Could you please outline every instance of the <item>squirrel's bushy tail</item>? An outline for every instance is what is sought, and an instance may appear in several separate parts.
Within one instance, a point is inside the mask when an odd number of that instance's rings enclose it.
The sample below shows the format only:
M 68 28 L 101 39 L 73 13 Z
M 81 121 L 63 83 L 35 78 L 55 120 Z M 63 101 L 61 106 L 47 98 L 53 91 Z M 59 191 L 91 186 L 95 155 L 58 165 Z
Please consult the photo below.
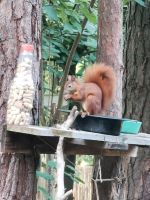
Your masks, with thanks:
M 106 111 L 109 107 L 112 102 L 115 93 L 116 83 L 116 77 L 112 67 L 107 65 L 103 63 L 97 63 L 92 66 L 93 67 L 88 67 L 85 72 L 84 77 L 84 82 L 89 83 L 91 82 L 96 84 L 101 88 L 103 97 L 102 98 L 102 111 Z

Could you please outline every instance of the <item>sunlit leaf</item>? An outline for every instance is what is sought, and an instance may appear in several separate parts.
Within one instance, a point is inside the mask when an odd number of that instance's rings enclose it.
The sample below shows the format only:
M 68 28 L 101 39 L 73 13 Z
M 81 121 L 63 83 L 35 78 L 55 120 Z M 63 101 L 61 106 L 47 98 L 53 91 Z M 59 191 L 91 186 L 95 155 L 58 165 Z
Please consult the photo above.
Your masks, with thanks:
M 73 172 L 77 171 L 74 169 L 76 168 L 69 165 L 66 165 L 67 166 L 65 167 L 69 169 Z
M 36 171 L 36 176 L 39 177 L 44 178 L 46 180 L 54 180 L 54 179 L 53 175 L 50 175 L 50 174 L 46 172 Z
M 94 13 L 92 13 L 85 7 L 81 7 L 81 10 L 82 14 L 86 15 L 85 16 L 90 22 L 95 24 L 96 22 L 96 15 L 95 17 Z
M 43 11 L 47 16 L 49 19 L 50 20 L 58 20 L 58 19 L 55 8 L 51 5 L 47 5 L 43 6 Z
M 147 7 L 144 1 L 142 0 L 135 0 L 135 2 L 136 2 L 140 5 L 144 7 Z
M 75 31 L 74 27 L 69 23 L 65 23 L 64 26 L 64 31 L 68 31 L 72 33 L 73 32 Z
M 52 160 L 49 160 L 47 164 L 48 167 L 55 169 L 57 168 L 56 161 Z

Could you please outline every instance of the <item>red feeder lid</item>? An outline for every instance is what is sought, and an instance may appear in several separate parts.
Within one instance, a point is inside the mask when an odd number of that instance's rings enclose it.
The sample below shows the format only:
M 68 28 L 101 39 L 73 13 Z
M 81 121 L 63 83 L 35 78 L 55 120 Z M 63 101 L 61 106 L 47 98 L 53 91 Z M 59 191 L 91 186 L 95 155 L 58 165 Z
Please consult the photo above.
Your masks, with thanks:
M 20 52 L 27 51 L 28 52 L 32 52 L 33 50 L 33 45 L 31 44 L 22 44 L 20 50 Z

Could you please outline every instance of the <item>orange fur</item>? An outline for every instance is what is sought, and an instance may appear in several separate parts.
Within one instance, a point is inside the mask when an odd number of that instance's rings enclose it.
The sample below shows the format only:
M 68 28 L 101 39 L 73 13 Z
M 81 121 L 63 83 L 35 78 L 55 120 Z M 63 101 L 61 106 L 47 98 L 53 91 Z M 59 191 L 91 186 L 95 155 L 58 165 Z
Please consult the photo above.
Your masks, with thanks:
M 84 75 L 83 82 L 81 82 L 74 77 L 72 76 L 68 76 L 68 80 L 65 85 L 64 93 L 64 97 L 66 100 L 71 99 L 69 100 L 77 101 L 81 102 L 83 110 L 88 113 L 91 114 L 100 114 L 107 110 L 112 102 L 115 91 L 116 78 L 112 68 L 102 63 L 98 63 L 100 64 L 95 64 L 91 67 L 87 68 Z
M 102 92 L 102 110 L 107 110 L 110 105 L 111 104 L 115 93 L 116 81 L 116 77 L 112 67 L 109 66 L 103 63 L 96 63 L 91 67 L 87 68 L 84 75 L 84 82 L 87 83 L 91 82 L 96 84 L 101 88 Z

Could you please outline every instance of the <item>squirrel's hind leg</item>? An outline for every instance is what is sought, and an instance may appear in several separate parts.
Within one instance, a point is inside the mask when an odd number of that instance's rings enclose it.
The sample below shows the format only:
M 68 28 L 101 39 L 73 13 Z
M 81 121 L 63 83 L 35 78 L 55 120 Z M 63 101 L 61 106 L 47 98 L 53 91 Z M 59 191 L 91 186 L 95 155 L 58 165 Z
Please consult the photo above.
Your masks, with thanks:
M 101 106 L 102 99 L 100 98 L 95 97 L 97 96 L 92 95 L 88 95 L 88 98 L 87 96 L 86 100 L 82 105 L 84 111 L 89 114 L 92 115 L 100 114 L 101 112 L 101 108 L 102 104 Z

